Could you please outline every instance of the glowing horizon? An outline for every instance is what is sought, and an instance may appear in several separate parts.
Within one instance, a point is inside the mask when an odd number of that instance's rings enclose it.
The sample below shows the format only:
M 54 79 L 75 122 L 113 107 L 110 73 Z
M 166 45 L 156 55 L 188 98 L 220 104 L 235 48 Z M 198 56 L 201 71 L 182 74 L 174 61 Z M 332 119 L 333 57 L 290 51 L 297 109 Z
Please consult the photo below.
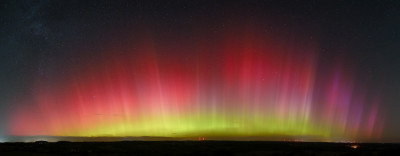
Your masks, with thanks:
M 240 36 L 228 35 L 216 43 L 209 42 L 204 39 L 192 45 L 169 45 L 157 42 L 148 35 L 144 35 L 139 39 L 121 47 L 112 47 L 107 49 L 107 56 L 101 58 L 79 63 L 80 68 L 69 72 L 67 77 L 56 77 L 54 82 L 35 81 L 35 94 L 32 106 L 19 105 L 11 116 L 9 124 L 9 134 L 19 136 L 47 135 L 52 136 L 125 136 L 206 137 L 231 136 L 272 136 L 276 135 L 299 136 L 312 136 L 324 138 L 372 139 L 380 137 L 383 126 L 383 119 L 379 113 L 379 95 L 369 96 L 378 92 L 369 91 L 367 87 L 356 83 L 351 63 L 344 61 L 345 58 L 338 57 L 337 62 L 323 62 L 318 59 L 317 45 L 294 41 L 290 42 L 272 41 L 270 36 L 257 35 L 247 32 Z M 188 51 L 183 57 L 165 55 L 175 50 Z

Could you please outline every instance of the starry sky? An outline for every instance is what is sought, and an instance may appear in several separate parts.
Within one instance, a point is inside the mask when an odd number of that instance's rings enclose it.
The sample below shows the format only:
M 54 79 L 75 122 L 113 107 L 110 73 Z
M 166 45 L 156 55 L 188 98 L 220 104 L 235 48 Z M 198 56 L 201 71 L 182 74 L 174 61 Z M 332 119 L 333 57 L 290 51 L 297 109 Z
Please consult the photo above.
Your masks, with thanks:
M 39 1 L 0 1 L 0 136 L 102 136 L 221 137 L 260 137 L 276 136 L 280 139 L 289 138 L 324 141 L 353 140 L 380 142 L 400 142 L 400 137 L 400 62 L 400 1 L 367 1 L 353 2 L 341 0 L 328 2 L 310 1 L 241 1 L 235 2 L 213 1 Z

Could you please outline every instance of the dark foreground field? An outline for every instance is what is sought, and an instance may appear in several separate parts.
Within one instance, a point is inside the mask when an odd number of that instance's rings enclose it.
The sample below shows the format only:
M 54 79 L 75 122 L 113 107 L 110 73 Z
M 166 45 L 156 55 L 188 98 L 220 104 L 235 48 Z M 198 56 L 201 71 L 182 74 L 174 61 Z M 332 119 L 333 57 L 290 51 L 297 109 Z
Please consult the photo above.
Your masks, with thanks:
M 239 142 L 229 141 L 146 141 L 128 141 L 124 142 L 61 142 L 49 143 L 45 142 L 27 143 L 0 143 L 0 155 L 87 155 L 195 155 L 256 155 L 342 155 L 400 155 L 400 144 L 357 144 L 335 143 L 316 143 L 294 142 L 260 142 L 262 141 L 249 142 L 237 141 Z

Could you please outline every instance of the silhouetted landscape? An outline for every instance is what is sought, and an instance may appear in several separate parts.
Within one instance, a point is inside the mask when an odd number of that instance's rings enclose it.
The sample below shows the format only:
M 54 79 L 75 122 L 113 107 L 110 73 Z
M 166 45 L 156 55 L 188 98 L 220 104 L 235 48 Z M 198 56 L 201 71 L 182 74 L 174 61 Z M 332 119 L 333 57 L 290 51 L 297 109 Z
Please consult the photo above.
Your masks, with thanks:
M 400 144 L 366 143 L 334 143 L 312 142 L 275 142 L 253 141 L 131 141 L 109 142 L 73 142 L 63 141 L 55 142 L 37 141 L 30 143 L 0 143 L 0 155 L 196 155 L 200 156 L 205 155 L 256 155 L 254 156 L 263 155 L 334 155 L 400 155 Z

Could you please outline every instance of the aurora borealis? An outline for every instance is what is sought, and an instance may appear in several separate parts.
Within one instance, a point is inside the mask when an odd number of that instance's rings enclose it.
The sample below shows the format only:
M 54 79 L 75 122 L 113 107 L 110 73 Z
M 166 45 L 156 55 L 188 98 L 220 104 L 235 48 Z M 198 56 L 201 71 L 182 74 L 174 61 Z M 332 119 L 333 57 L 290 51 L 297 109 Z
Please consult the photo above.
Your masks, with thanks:
M 356 137 L 378 137 L 382 126 L 378 121 L 379 97 L 369 98 L 355 89 L 351 71 L 343 72 L 346 63 L 335 63 L 323 71 L 325 76 L 322 80 L 318 68 L 318 55 L 314 50 L 313 45 L 290 43 L 281 43 L 269 40 L 270 36 L 259 35 L 244 31 L 243 35 L 229 36 L 230 32 L 212 47 L 207 43 L 185 47 L 178 50 L 187 51 L 193 60 L 188 61 L 170 57 L 159 57 L 157 54 L 166 49 L 163 44 L 157 43 L 145 35 L 127 46 L 106 50 L 113 51 L 103 59 L 97 59 L 88 65 L 83 63 L 80 70 L 71 72 L 68 77 L 54 85 L 44 81 L 39 85 L 33 108 L 20 108 L 16 112 L 11 125 L 11 132 L 15 135 L 89 136 L 166 136 L 171 137 L 216 136 L 264 136 L 273 135 L 333 137 L 337 136 Z M 207 52 L 210 56 L 201 56 Z M 197 53 L 189 51 L 198 49 Z
M 77 15 L 65 16 L 65 21 L 79 24 L 67 26 L 49 26 L 54 33 L 63 28 L 75 33 L 65 33 L 65 38 L 61 39 L 42 32 L 41 38 L 60 40 L 55 43 L 48 41 L 37 49 L 48 49 L 38 56 L 34 74 L 24 81 L 29 87 L 23 97 L 9 100 L 13 107 L 9 106 L 4 129 L 7 135 L 15 136 L 124 137 L 186 137 L 191 138 L 244 137 L 270 137 L 307 139 L 305 141 L 378 140 L 384 135 L 388 117 L 385 113 L 385 87 L 378 87 L 383 83 L 377 82 L 371 83 L 367 76 L 360 74 L 363 66 L 357 58 L 358 54 L 338 39 L 336 43 L 326 42 L 326 33 L 329 29 L 278 14 L 261 15 L 266 9 L 258 12 L 251 9 L 245 9 L 235 12 L 229 9 L 213 10 L 215 17 L 196 12 L 196 6 L 194 10 L 188 11 L 186 16 L 197 19 L 188 21 L 184 13 L 174 13 L 170 10 L 163 12 L 167 17 L 145 14 L 140 14 L 129 8 L 124 9 L 120 12 L 106 10 L 103 16 L 95 11 Z M 89 23 L 87 27 L 80 29 L 82 23 Z M 61 51 L 56 54 L 48 51 Z M 108 20 L 112 22 L 101 25 Z M 90 20 L 97 16 L 98 20 Z

